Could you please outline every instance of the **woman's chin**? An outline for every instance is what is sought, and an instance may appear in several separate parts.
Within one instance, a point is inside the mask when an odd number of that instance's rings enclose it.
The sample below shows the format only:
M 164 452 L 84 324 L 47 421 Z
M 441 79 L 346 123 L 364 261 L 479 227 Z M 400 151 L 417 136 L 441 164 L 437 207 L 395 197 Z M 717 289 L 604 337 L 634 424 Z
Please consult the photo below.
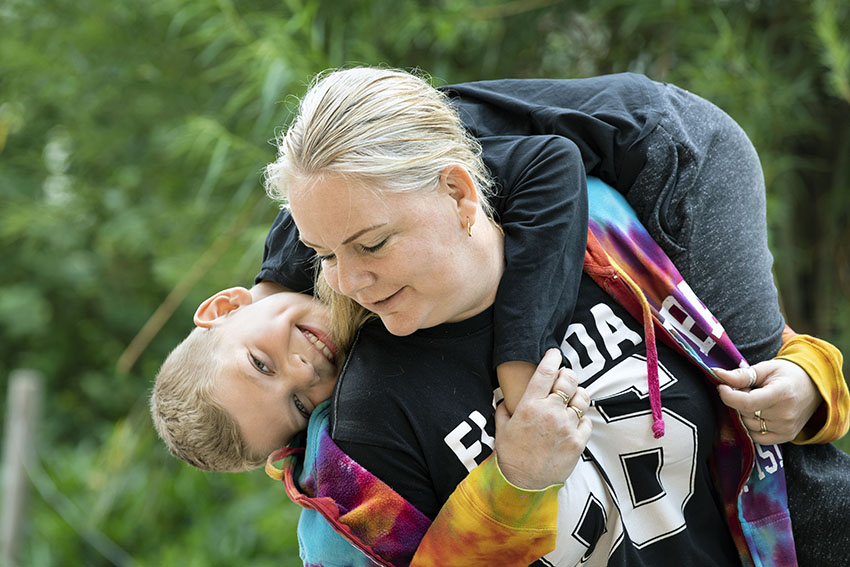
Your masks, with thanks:
M 411 334 L 418 330 L 421 327 L 409 317 L 402 314 L 395 313 L 393 314 L 381 315 L 380 318 L 388 332 L 396 336 L 406 336 Z

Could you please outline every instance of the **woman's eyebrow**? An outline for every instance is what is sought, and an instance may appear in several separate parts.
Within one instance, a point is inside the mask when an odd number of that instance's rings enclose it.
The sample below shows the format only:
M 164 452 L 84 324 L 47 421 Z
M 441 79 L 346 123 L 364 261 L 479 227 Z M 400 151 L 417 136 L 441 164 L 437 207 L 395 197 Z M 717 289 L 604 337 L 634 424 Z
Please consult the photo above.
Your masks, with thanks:
M 389 223 L 380 223 L 363 229 L 353 234 L 343 241 L 341 244 L 345 245 L 350 243 L 359 237 L 368 232 L 373 230 L 384 226 Z M 299 236 L 299 239 L 302 243 L 311 248 L 321 248 L 321 247 L 311 243 Z

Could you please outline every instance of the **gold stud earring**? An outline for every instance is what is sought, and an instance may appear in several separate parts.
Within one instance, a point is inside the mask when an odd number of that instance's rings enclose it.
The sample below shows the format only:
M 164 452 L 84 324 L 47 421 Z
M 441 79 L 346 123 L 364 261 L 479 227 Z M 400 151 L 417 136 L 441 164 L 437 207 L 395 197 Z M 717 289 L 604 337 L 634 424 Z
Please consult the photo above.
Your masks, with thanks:
M 467 223 L 467 229 L 468 237 L 472 238 L 471 229 L 471 225 L 469 217 L 466 217 Z

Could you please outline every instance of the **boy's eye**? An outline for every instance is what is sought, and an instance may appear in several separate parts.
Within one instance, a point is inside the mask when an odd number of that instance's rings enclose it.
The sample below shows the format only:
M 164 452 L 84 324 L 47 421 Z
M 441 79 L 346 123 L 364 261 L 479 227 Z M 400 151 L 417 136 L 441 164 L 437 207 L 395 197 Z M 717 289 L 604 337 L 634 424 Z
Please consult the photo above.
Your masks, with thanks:
M 252 363 L 254 367 L 261 372 L 265 374 L 270 374 L 270 368 L 262 361 L 250 353 L 249 355 Z
M 297 410 L 307 419 L 309 420 L 310 416 L 310 413 L 297 396 L 293 394 L 292 398 Z

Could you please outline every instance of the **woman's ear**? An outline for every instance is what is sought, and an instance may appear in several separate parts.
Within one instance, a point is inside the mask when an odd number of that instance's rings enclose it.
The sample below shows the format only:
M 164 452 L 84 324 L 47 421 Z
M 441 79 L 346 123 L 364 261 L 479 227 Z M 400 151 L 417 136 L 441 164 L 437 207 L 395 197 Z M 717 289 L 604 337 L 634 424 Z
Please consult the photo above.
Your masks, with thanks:
M 194 315 L 194 322 L 196 326 L 204 328 L 210 328 L 217 324 L 221 319 L 239 307 L 244 305 L 248 305 L 252 303 L 252 297 L 250 291 L 243 287 L 233 287 L 219 292 L 209 298 L 200 304 Z
M 446 167 L 441 173 L 441 187 L 456 203 L 458 214 L 463 230 L 469 229 L 467 223 L 473 225 L 476 220 L 476 215 L 479 210 L 478 203 L 478 195 L 474 181 L 468 171 L 460 166 L 455 165 Z

